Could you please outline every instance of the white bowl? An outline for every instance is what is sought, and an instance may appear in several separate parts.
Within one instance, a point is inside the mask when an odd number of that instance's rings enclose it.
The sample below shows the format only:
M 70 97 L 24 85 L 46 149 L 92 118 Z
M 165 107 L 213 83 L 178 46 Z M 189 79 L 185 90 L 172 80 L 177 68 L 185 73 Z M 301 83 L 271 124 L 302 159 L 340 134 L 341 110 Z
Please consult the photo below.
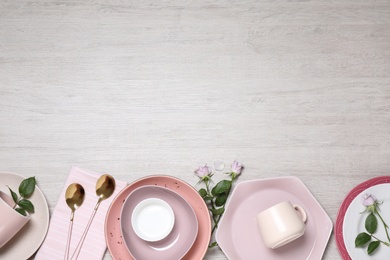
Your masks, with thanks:
M 132 214 L 132 225 L 133 229 L 137 236 L 146 241 L 153 242 L 161 240 L 168 236 L 172 230 L 174 225 L 175 219 L 174 213 L 171 207 L 168 203 L 161 199 L 155 198 L 148 198 L 138 203 L 134 210 Z

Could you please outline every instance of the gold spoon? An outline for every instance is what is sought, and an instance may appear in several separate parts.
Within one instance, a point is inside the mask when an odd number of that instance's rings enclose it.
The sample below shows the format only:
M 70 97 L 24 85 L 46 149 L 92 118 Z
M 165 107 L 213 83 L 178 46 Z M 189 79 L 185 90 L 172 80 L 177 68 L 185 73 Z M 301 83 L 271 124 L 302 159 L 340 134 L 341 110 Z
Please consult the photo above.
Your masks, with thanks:
M 115 189 L 115 180 L 112 176 L 108 174 L 103 174 L 105 175 L 101 175 L 96 184 L 96 194 L 99 198 L 91 216 L 89 221 L 81 238 L 71 259 L 77 259 L 80 252 L 86 236 L 96 213 L 101 202 L 106 199 L 110 197 L 113 193 Z
M 69 223 L 68 237 L 66 246 L 65 257 L 64 259 L 67 260 L 69 257 L 69 250 L 71 237 L 75 210 L 81 206 L 84 200 L 85 194 L 84 188 L 79 184 L 75 183 L 71 183 L 68 187 L 65 193 L 65 196 L 66 202 L 68 206 L 71 210 L 70 225 Z

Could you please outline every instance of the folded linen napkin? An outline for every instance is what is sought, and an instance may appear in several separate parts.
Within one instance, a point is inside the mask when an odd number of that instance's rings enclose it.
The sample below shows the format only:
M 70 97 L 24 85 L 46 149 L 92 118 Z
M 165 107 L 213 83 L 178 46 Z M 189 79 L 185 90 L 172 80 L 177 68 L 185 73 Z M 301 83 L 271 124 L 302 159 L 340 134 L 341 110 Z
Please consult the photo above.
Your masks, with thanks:
M 77 167 L 72 167 L 56 205 L 50 221 L 49 229 L 46 237 L 35 258 L 37 260 L 45 260 L 64 259 L 70 220 L 71 212 L 65 201 L 65 193 L 68 186 L 72 183 L 79 183 L 84 187 L 85 193 L 85 198 L 83 204 L 75 211 L 71 241 L 70 246 L 69 257 L 72 256 L 81 237 L 87 225 L 91 215 L 98 200 L 95 189 L 96 183 L 101 174 L 96 173 L 88 170 L 84 170 Z M 105 216 L 112 201 L 115 197 L 128 183 L 116 179 L 116 186 L 115 190 L 111 197 L 101 202 L 84 242 L 80 253 L 78 259 L 86 259 L 91 260 L 98 259 L 102 259 L 106 249 L 106 245 L 104 231 Z

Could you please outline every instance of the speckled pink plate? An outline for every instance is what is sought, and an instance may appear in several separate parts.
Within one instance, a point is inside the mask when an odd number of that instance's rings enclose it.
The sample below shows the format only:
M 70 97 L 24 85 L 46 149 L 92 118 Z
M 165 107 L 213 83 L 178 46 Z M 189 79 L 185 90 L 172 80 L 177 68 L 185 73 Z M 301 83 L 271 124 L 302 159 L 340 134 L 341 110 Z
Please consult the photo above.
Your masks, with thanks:
M 239 183 L 234 189 L 226 206 L 226 210 L 220 222 L 216 235 L 216 239 L 219 245 L 225 254 L 229 259 L 235 259 L 256 260 L 260 258 L 270 260 L 286 260 L 297 259 L 316 260 L 321 259 L 329 239 L 333 226 L 330 218 L 304 184 L 296 177 L 291 176 L 268 179 L 246 181 Z M 290 243 L 277 249 L 270 249 L 266 247 L 261 237 L 256 221 L 256 215 L 271 206 L 282 201 L 290 201 L 303 207 L 307 214 L 306 229 L 304 235 Z
M 198 223 L 195 213 L 189 203 L 177 193 L 170 189 L 154 185 L 146 185 L 134 190 L 127 198 L 122 209 L 121 220 L 121 227 L 123 236 L 128 249 L 136 259 L 157 259 L 162 260 L 181 259 L 189 250 L 193 244 L 196 238 L 198 230 Z M 142 201 L 151 198 L 157 198 L 163 200 L 172 208 L 174 215 L 174 225 L 169 235 L 161 240 L 152 242 L 143 240 L 137 236 L 132 226 L 132 215 L 135 207 Z
M 114 260 L 134 259 L 134 258 L 127 249 L 121 231 L 121 211 L 124 203 L 128 195 L 137 188 L 147 185 L 155 185 L 171 189 L 183 197 L 192 207 L 196 215 L 198 222 L 198 233 L 195 242 L 183 259 L 203 259 L 209 245 L 211 230 L 211 221 L 207 207 L 205 203 L 196 190 L 192 186 L 177 178 L 171 176 L 159 175 L 155 175 L 142 178 L 132 183 L 122 190 L 116 197 L 111 204 L 108 210 L 105 222 L 105 236 L 108 249 Z

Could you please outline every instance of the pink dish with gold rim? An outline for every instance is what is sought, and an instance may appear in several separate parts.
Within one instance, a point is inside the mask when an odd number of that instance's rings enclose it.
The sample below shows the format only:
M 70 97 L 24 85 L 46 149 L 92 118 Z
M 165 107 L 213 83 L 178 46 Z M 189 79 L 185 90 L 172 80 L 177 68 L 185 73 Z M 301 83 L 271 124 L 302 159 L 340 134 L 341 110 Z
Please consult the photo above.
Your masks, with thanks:
M 147 185 L 154 185 L 164 187 L 173 190 L 185 199 L 192 207 L 196 215 L 198 222 L 198 233 L 195 242 L 183 259 L 202 259 L 206 253 L 210 239 L 211 229 L 211 221 L 207 207 L 205 203 L 197 191 L 189 184 L 175 177 L 163 175 L 156 175 L 142 178 L 130 184 L 119 193 L 113 201 L 107 213 L 105 224 L 105 236 L 108 248 L 114 260 L 125 259 L 135 259 L 128 250 L 123 239 L 121 229 L 121 211 L 124 203 L 128 195 L 137 188 Z

